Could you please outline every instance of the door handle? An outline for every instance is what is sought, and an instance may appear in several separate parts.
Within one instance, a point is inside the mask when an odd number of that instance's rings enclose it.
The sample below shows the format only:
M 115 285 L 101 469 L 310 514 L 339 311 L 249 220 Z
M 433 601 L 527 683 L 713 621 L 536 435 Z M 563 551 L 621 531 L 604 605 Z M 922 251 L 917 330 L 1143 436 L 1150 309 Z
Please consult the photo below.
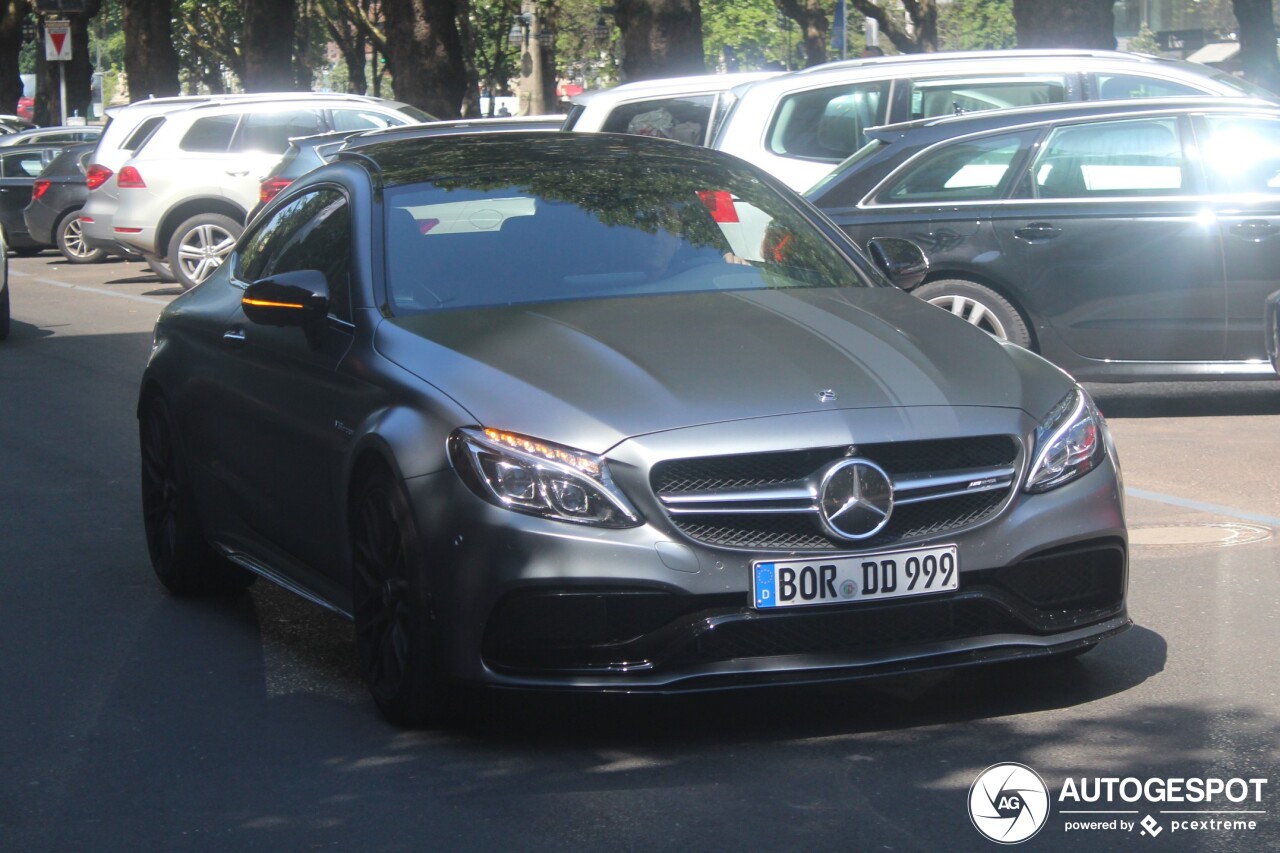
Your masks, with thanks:
M 237 325 L 229 328 L 223 333 L 223 344 L 230 348 L 239 348 L 243 346 L 246 340 L 246 335 L 242 326 Z
M 1037 222 L 1015 229 L 1014 236 L 1029 242 L 1055 238 L 1061 233 L 1061 229 L 1044 222 Z
M 1232 234 L 1251 241 L 1259 241 L 1274 235 L 1280 231 L 1280 227 L 1273 224 L 1268 220 L 1258 219 L 1244 221 L 1231 225 L 1229 229 Z

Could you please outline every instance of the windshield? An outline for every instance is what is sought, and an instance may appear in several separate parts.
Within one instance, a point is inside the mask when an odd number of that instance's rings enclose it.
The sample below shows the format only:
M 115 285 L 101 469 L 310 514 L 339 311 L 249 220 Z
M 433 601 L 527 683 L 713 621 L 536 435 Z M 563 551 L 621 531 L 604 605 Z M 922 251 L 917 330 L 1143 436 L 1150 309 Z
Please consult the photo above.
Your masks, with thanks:
M 639 163 L 629 172 L 593 162 L 552 170 L 519 169 L 524 179 L 509 175 L 441 179 L 388 189 L 386 200 L 387 265 L 391 304 L 397 314 L 443 309 L 677 293 L 798 288 L 871 286 L 871 281 L 815 225 L 782 196 L 748 173 L 700 164 Z

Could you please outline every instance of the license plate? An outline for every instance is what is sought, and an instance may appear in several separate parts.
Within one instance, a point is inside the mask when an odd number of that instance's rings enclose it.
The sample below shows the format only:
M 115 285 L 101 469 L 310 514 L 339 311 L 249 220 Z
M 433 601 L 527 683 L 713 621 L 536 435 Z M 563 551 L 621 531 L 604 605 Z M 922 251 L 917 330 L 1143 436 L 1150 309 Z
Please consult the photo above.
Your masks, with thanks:
M 957 546 L 947 545 L 854 556 L 812 558 L 801 560 L 757 562 L 752 565 L 755 608 L 770 608 L 832 604 L 906 597 L 958 589 L 959 574 Z

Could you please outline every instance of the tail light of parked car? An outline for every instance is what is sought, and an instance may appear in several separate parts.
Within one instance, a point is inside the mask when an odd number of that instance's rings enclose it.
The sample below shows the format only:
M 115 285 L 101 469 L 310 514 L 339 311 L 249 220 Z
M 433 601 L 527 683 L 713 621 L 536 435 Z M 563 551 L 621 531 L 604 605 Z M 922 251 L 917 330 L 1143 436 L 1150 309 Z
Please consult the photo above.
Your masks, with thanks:
M 146 185 L 137 169 L 132 166 L 125 166 L 120 172 L 117 178 L 117 188 L 146 188 Z
M 272 177 L 263 181 L 260 186 L 260 202 L 264 204 L 268 203 L 272 200 L 284 189 L 292 183 L 291 179 L 280 177 Z
M 91 164 L 86 171 L 86 181 L 88 189 L 92 190 L 96 189 L 106 182 L 113 174 L 112 170 L 104 166 L 97 164 Z
M 38 179 L 33 183 L 32 194 L 32 201 L 40 200 L 50 187 L 52 182 L 48 179 Z

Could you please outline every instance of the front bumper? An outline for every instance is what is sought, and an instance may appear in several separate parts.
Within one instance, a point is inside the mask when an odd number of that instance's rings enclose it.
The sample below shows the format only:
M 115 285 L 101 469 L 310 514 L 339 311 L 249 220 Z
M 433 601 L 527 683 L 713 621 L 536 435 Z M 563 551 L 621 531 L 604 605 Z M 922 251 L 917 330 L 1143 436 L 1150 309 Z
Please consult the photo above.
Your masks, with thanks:
M 994 519 L 972 528 L 911 545 L 953 543 L 959 548 L 961 577 L 958 591 L 914 598 L 760 611 L 752 607 L 751 568 L 753 560 L 805 556 L 804 552 L 758 552 L 710 547 L 687 538 L 649 506 L 640 506 L 649 523 L 631 530 L 597 530 L 521 515 L 491 505 L 472 494 L 451 470 L 408 481 L 421 530 L 441 533 L 428 539 L 435 615 L 449 671 L 462 680 L 515 687 L 674 692 L 781 682 L 831 681 L 1051 654 L 1085 647 L 1127 629 L 1127 541 L 1117 472 L 1110 457 L 1101 466 L 1073 483 L 1040 495 L 1016 494 Z

